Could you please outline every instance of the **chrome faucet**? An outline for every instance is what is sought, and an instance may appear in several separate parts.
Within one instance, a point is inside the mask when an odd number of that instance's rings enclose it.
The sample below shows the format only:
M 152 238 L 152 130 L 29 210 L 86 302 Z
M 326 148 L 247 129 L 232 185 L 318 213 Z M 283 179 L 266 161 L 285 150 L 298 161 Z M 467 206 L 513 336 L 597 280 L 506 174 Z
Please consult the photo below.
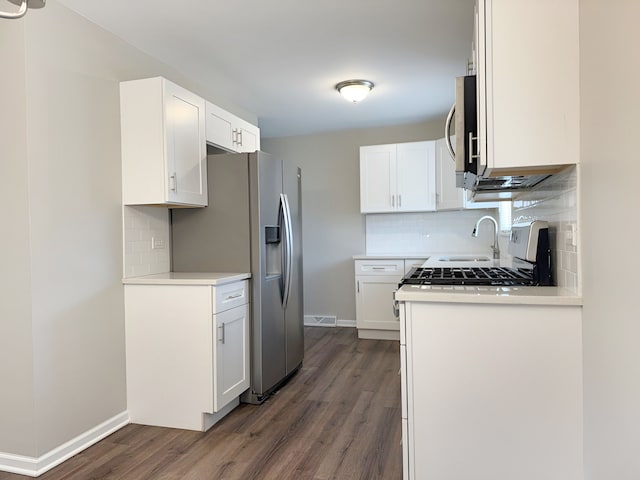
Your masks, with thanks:
M 493 252 L 493 259 L 500 259 L 500 252 L 498 242 L 498 235 L 499 229 L 498 222 L 491 216 L 487 215 L 482 217 L 477 221 L 472 233 L 473 238 L 478 236 L 478 230 L 480 223 L 484 220 L 489 220 L 493 222 L 494 228 L 494 243 L 491 247 Z

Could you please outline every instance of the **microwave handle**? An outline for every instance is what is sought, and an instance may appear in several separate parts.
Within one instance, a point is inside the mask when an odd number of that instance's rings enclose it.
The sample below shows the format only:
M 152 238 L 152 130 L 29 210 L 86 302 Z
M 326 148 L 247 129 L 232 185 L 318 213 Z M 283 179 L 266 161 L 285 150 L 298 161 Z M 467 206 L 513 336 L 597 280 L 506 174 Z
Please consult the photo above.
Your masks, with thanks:
M 452 121 L 455 115 L 455 102 L 449 112 L 445 124 L 445 141 L 447 149 L 450 155 L 455 163 L 455 152 L 451 140 L 451 133 L 450 135 L 451 125 Z

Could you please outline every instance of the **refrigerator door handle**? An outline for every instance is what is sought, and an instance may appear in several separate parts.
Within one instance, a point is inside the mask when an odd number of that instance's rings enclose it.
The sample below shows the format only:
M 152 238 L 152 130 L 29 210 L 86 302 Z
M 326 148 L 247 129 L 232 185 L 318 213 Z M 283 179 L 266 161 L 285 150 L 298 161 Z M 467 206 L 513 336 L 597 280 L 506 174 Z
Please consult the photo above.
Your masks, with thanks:
M 287 306 L 291 289 L 292 273 L 292 255 L 293 247 L 292 228 L 291 213 L 287 195 L 283 193 L 280 196 L 281 204 L 284 222 L 284 248 L 283 246 L 284 264 L 283 280 L 284 286 L 283 299 L 282 303 L 284 308 Z

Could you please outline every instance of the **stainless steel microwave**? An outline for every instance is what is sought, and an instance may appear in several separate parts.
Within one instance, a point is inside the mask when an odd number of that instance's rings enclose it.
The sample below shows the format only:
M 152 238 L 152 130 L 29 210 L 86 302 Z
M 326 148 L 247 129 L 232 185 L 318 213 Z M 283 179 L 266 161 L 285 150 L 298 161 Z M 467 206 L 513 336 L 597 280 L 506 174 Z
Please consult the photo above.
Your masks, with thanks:
M 483 168 L 479 170 L 477 148 L 474 144 L 478 140 L 477 115 L 476 76 L 471 75 L 456 78 L 455 87 L 456 101 L 448 115 L 445 131 L 446 144 L 449 152 L 455 161 L 456 169 L 456 186 L 462 188 L 473 189 L 476 177 L 484 172 Z M 451 122 L 455 118 L 456 145 L 454 150 L 450 133 Z
M 549 176 L 548 174 L 532 175 L 491 176 L 487 174 L 486 155 L 481 155 L 479 150 L 478 131 L 479 114 L 477 103 L 478 96 L 476 78 L 475 74 L 456 78 L 455 87 L 456 100 L 450 111 L 445 124 L 445 140 L 450 154 L 455 161 L 456 167 L 456 186 L 477 192 L 508 192 L 516 190 L 521 190 L 533 187 Z M 454 149 L 451 139 L 451 126 L 455 118 L 455 124 L 456 144 Z

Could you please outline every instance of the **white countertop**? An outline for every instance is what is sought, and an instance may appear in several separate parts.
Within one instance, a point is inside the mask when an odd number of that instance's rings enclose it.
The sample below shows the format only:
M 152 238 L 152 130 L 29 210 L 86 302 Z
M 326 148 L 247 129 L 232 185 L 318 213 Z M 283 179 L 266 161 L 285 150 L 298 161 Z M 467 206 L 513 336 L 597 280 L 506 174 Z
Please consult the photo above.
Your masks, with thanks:
M 427 259 L 431 254 L 420 253 L 415 254 L 394 254 L 368 255 L 364 254 L 358 255 L 353 255 L 352 258 L 354 260 L 389 260 L 416 259 Z
M 582 306 L 582 297 L 574 292 L 558 287 L 524 286 L 469 286 L 435 285 L 428 286 L 404 285 L 395 294 L 396 300 L 407 302 L 436 302 L 459 303 L 506 304 L 539 305 L 559 305 Z
M 476 266 L 495 266 L 493 265 L 507 266 L 511 266 L 511 257 L 506 256 L 498 261 L 493 261 L 491 252 L 471 253 L 467 252 L 461 253 L 439 252 L 432 252 L 428 253 L 424 252 L 419 253 L 396 254 L 381 254 L 373 255 L 367 254 L 353 255 L 352 260 L 377 260 L 414 259 L 423 259 L 428 260 L 427 266 L 465 266 L 469 265 Z M 466 256 L 479 257 L 485 256 L 490 260 L 486 262 L 449 262 L 441 261 L 438 259 L 449 257 L 468 257 Z
M 168 272 L 164 273 L 135 277 L 125 278 L 122 280 L 124 285 L 208 285 L 217 286 L 247 279 L 251 277 L 250 273 L 187 272 Z

